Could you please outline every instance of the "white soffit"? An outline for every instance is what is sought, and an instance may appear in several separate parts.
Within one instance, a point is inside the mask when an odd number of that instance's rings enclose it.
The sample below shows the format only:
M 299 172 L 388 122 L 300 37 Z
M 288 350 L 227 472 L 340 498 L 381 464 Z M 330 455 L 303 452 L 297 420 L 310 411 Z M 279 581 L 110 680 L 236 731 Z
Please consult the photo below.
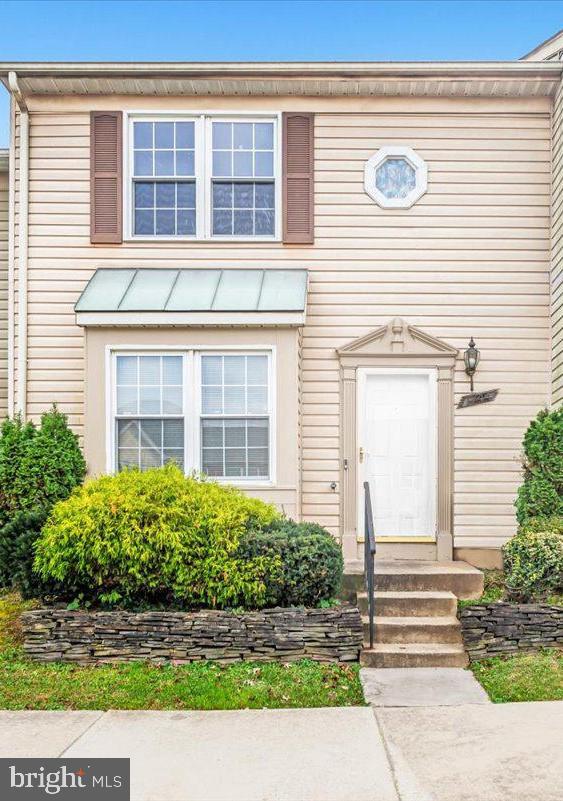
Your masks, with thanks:
M 554 93 L 561 76 L 561 65 L 556 62 L 390 62 L 190 63 L 0 63 L 0 80 L 6 84 L 9 70 L 16 72 L 22 93 L 28 97 L 35 95 L 126 95 L 169 96 L 197 95 L 236 96 L 398 96 L 548 96 Z

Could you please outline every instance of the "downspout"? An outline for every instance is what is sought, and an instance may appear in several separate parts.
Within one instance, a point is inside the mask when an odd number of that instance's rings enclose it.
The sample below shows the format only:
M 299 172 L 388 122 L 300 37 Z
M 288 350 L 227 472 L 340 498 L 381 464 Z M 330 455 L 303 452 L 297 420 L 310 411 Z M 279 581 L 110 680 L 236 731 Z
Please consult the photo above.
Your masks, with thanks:
M 19 163 L 19 185 L 18 198 L 19 202 L 18 229 L 18 269 L 17 273 L 18 281 L 18 318 L 17 341 L 17 368 L 18 390 L 15 408 L 25 421 L 27 410 L 27 372 L 28 350 L 28 221 L 29 199 L 29 114 L 27 105 L 18 83 L 18 78 L 16 72 L 9 72 L 8 77 L 9 90 L 20 112 Z
M 13 96 L 10 97 L 9 158 L 8 214 L 8 364 L 7 368 L 8 384 L 8 415 L 13 416 L 15 412 L 15 343 L 14 339 L 15 329 L 15 203 L 15 102 Z

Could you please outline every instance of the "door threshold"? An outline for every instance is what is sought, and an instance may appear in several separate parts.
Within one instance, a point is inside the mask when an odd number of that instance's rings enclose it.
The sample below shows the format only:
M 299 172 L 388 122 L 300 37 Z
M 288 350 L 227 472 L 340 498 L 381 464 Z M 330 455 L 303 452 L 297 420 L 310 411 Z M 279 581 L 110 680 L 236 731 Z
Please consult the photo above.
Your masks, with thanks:
M 379 536 L 375 536 L 376 543 L 380 542 L 393 543 L 436 543 L 436 537 L 420 536 Z

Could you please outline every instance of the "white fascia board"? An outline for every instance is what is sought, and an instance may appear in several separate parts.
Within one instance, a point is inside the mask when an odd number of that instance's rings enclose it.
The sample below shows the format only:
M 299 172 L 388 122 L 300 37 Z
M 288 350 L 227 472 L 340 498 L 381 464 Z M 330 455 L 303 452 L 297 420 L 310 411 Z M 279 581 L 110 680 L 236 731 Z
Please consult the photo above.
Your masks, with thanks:
M 76 324 L 82 327 L 142 327 L 201 326 L 212 327 L 241 326 L 270 327 L 298 327 L 305 324 L 305 311 L 291 312 L 136 312 L 111 311 L 113 312 L 76 312 Z

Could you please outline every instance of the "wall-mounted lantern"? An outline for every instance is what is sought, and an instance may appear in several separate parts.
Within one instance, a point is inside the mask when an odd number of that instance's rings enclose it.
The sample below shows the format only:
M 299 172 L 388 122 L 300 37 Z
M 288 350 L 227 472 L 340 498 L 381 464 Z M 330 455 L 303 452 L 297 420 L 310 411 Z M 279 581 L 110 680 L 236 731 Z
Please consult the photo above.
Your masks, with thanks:
M 472 393 L 474 388 L 473 382 L 473 378 L 477 368 L 480 358 L 480 351 L 476 346 L 472 336 L 471 338 L 468 347 L 464 352 L 465 373 L 470 377 L 470 389 Z

